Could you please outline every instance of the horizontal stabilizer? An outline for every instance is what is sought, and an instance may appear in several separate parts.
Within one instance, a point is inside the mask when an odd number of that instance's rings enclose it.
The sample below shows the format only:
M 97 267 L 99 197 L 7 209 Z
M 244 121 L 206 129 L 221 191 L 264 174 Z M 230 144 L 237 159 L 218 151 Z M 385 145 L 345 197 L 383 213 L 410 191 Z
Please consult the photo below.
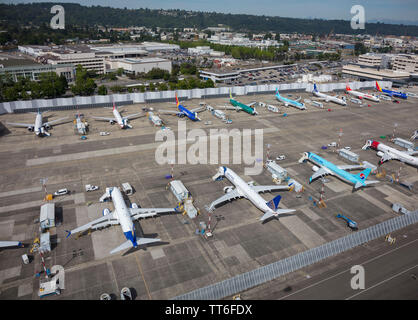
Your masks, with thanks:
M 297 211 L 293 209 L 277 209 L 275 212 L 271 211 L 266 212 L 266 213 L 258 220 L 263 221 L 270 218 L 274 216 L 277 217 L 279 215 L 289 213 Z
M 357 182 L 354 187 L 356 189 L 360 188 L 360 187 L 369 185 L 378 183 L 381 181 L 377 181 L 376 180 L 372 181 L 367 181 L 361 182 Z
M 125 242 L 111 251 L 110 250 L 110 254 L 113 254 L 126 249 L 133 247 L 133 245 L 131 241 L 129 240 Z M 142 245 L 161 241 L 160 239 L 152 238 L 140 238 L 138 237 L 136 242 L 137 242 L 138 245 Z

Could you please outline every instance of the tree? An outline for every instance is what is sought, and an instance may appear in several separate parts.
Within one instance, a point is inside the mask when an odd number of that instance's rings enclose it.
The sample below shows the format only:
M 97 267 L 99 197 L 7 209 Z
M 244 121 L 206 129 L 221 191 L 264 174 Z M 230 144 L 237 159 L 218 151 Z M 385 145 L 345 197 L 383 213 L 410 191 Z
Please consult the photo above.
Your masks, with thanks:
M 108 90 L 107 90 L 106 86 L 102 85 L 98 87 L 98 94 L 101 95 L 107 95 Z
M 94 81 L 94 80 L 88 77 L 88 72 L 84 69 L 83 69 L 81 65 L 78 65 L 76 69 L 76 74 L 75 85 L 71 85 L 71 91 L 76 95 L 93 95 L 97 86 Z

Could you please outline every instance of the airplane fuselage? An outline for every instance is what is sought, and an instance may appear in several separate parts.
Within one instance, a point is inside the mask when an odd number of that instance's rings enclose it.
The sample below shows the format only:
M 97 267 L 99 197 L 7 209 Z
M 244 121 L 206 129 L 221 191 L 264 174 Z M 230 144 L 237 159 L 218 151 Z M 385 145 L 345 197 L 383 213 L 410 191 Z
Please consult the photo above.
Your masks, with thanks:
M 120 126 L 123 130 L 126 126 L 127 124 L 126 122 L 128 121 L 124 121 L 119 112 L 116 107 L 115 109 L 114 107 L 113 112 L 113 114 L 116 121 Z
M 36 115 L 35 123 L 34 126 L 34 130 L 35 134 L 39 136 L 43 134 L 44 130 L 43 123 L 42 113 L 38 112 Z
M 359 182 L 363 183 L 362 180 L 357 179 L 355 176 L 344 170 L 339 168 L 339 167 L 330 162 L 315 154 L 310 152 L 308 152 L 308 159 L 312 162 L 320 167 L 324 167 L 328 169 L 337 176 L 344 181 L 348 183 L 354 184 L 354 185 Z M 312 178 L 310 178 L 310 182 L 312 182 Z
M 346 105 L 346 101 L 343 100 L 336 97 L 325 94 L 317 91 L 313 91 L 313 94 L 318 97 L 325 99 L 326 102 L 330 101 L 344 106 Z
M 399 161 L 407 163 L 414 166 L 418 166 L 418 157 L 415 157 L 408 154 L 404 152 L 388 146 L 379 142 L 375 141 L 372 141 L 370 147 L 375 150 L 383 152 L 388 154 L 391 158 L 399 160 Z
M 245 112 L 252 115 L 256 115 L 257 113 L 254 108 L 253 108 L 242 103 L 231 98 L 230 101 L 230 102 L 233 106 L 241 109 Z
M 307 109 L 306 108 L 304 104 L 297 101 L 286 98 L 281 96 L 282 95 L 276 94 L 276 98 L 279 99 L 277 100 L 283 103 L 287 106 L 289 105 L 297 108 L 303 110 Z
M 351 90 L 347 90 L 347 93 L 355 97 L 362 99 L 366 99 L 371 101 L 378 102 L 380 101 L 379 98 L 376 97 L 372 95 L 356 91 Z
M 265 200 L 255 191 L 241 178 L 232 170 L 226 167 L 222 167 L 224 170 L 224 174 L 227 179 L 236 187 L 237 192 L 241 195 L 245 197 L 249 200 L 259 209 L 264 212 L 272 211 L 270 207 L 268 207 Z
M 180 104 L 178 105 L 178 109 L 180 112 L 180 114 L 182 114 L 186 116 L 191 120 L 193 121 L 197 121 L 201 120 L 197 117 L 197 114 L 192 112 Z
M 131 218 L 130 212 L 124 200 L 121 192 L 118 187 L 114 187 L 111 192 L 111 198 L 114 205 L 114 213 L 119 222 L 123 232 L 127 240 L 131 241 L 134 247 L 137 247 L 137 244 L 135 230 L 133 222 Z

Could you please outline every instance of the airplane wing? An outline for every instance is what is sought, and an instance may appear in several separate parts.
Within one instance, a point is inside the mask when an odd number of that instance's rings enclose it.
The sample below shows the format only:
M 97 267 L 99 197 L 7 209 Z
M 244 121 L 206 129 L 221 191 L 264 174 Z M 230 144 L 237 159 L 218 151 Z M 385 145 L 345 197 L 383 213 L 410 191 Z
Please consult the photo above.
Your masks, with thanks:
M 67 117 L 62 117 L 64 118 L 60 118 L 52 121 L 47 121 L 49 122 L 44 123 L 44 125 L 51 125 L 58 122 L 69 118 Z
M 166 114 L 176 115 L 181 113 L 183 113 L 176 110 L 159 110 L 156 112 Z
M 93 119 L 101 121 L 116 121 L 116 119 L 114 118 L 110 118 L 102 117 L 92 116 Z
M 22 243 L 18 241 L 0 241 L 0 247 L 11 247 L 16 246 L 21 247 L 22 245 Z
M 209 209 L 213 209 L 214 208 L 218 205 L 223 203 L 229 201 L 239 198 L 244 197 L 243 195 L 238 194 L 237 190 L 235 189 L 231 191 L 222 196 L 214 201 L 210 204 Z
M 219 106 L 218 109 L 223 110 L 221 109 L 228 110 L 235 110 L 240 109 L 240 108 L 232 106 Z
M 364 166 L 360 165 L 340 165 L 337 167 L 343 170 L 349 170 L 364 169 Z
M 141 112 L 141 113 L 132 114 L 127 116 L 124 116 L 123 119 L 127 119 L 130 120 L 128 119 L 138 118 L 146 115 L 146 114 Z
M 125 242 L 121 244 L 121 245 L 110 251 L 110 254 L 114 254 L 115 253 L 132 247 L 133 246 L 131 241 L 129 240 Z M 143 238 L 137 237 L 136 239 L 138 246 L 142 245 L 161 241 L 160 239 L 152 238 Z
M 206 110 L 206 108 L 204 107 L 197 107 L 199 108 L 190 109 L 190 111 L 194 113 L 195 112 L 201 112 Z
M 26 127 L 26 128 L 30 127 L 34 127 L 34 124 L 30 124 L 18 123 L 14 123 L 6 122 L 6 124 L 18 127 Z
M 130 208 L 131 217 L 133 220 L 137 220 L 137 219 L 155 216 L 159 214 L 164 213 L 176 212 L 176 208 Z
M 119 224 L 119 221 L 115 216 L 113 212 L 109 214 L 92 221 L 82 226 L 76 228 L 70 231 L 67 231 L 67 236 L 68 238 L 71 234 L 85 231 L 89 229 L 96 229 L 113 225 Z
M 413 156 L 417 154 L 418 154 L 418 151 L 411 151 L 413 150 L 405 152 L 409 155 Z
M 279 190 L 287 190 L 291 189 L 287 186 L 273 185 L 267 185 L 265 186 L 251 186 L 252 189 L 258 193 L 265 192 L 269 192 Z
M 333 173 L 329 170 L 326 169 L 322 167 L 323 168 L 321 168 L 313 174 L 310 178 L 310 182 L 316 179 L 316 178 L 324 176 L 329 174 L 333 175 Z

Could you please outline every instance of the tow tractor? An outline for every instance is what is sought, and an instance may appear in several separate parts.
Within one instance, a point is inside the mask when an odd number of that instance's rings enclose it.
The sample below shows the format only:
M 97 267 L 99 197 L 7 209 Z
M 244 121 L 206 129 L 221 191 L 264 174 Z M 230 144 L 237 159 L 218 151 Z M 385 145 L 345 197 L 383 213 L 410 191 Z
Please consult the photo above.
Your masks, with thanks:
M 356 222 L 341 214 L 337 214 L 336 218 L 340 218 L 346 221 L 348 226 L 349 227 L 353 230 L 357 230 L 358 228 L 358 227 Z

